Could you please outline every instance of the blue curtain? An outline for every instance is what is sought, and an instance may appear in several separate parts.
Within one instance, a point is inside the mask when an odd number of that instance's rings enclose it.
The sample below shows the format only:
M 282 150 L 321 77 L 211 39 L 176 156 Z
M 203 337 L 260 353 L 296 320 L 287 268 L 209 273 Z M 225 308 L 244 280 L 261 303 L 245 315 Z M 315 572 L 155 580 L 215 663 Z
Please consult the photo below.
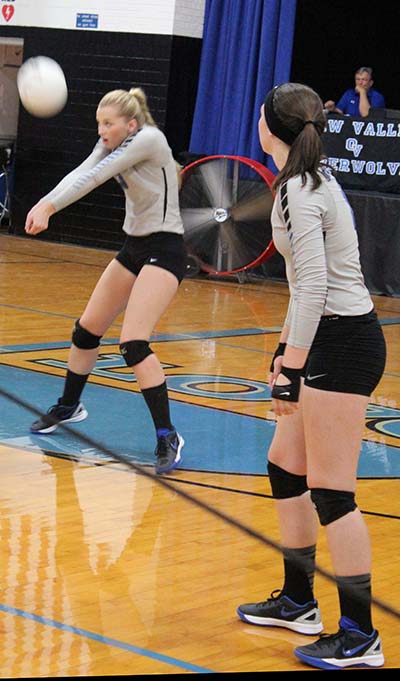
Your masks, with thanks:
M 192 154 L 224 154 L 245 156 L 267 164 L 272 171 L 277 171 L 271 158 L 267 159 L 260 146 L 258 136 L 258 123 L 260 107 L 269 89 L 273 86 L 289 80 L 291 64 L 296 7 L 296 0 L 206 0 L 203 40 L 198 89 L 189 150 Z

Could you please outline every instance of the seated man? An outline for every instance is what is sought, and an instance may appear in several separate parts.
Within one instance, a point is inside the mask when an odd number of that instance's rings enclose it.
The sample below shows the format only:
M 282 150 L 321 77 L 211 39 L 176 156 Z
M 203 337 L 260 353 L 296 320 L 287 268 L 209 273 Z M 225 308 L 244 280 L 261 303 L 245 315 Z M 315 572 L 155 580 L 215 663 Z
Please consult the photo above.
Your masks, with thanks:
M 385 101 L 383 95 L 373 88 L 372 71 L 371 67 L 360 67 L 355 74 L 355 87 L 347 90 L 336 104 L 331 99 L 324 103 L 324 107 L 328 112 L 365 117 L 369 114 L 370 108 L 385 108 Z

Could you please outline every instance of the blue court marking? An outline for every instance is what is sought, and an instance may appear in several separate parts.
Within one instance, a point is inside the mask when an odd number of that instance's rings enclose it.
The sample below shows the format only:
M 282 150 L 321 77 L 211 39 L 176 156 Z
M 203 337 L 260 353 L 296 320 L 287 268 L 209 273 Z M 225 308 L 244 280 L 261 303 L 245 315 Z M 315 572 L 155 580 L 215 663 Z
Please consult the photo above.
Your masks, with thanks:
M 37 615 L 20 609 L 5 605 L 0 603 L 0 611 L 9 614 L 15 615 L 41 624 L 64 631 L 95 641 L 108 645 L 161 662 L 190 671 L 200 673 L 216 673 L 215 671 L 173 658 L 169 656 L 158 653 L 112 638 L 100 635 L 90 631 L 76 627 L 48 618 Z
M 19 305 L 14 305 L 1 303 L 0 306 L 8 309 L 12 309 L 22 311 L 27 311 L 32 313 L 44 315 L 49 316 L 54 316 L 62 318 L 67 318 L 74 319 L 73 316 L 57 312 L 45 311 Z
M 160 334 L 151 336 L 150 342 L 165 342 L 174 341 L 207 339 L 242 336 L 271 334 L 280 332 L 281 327 L 271 327 L 267 328 L 254 328 L 212 331 L 188 333 Z M 56 349 L 69 348 L 71 341 L 67 341 L 46 343 L 26 344 L 7 346 L 0 346 L 0 353 L 15 352 L 23 352 L 40 349 Z M 103 338 L 100 345 L 119 345 L 119 338 Z
M 230 400 L 262 401 L 271 400 L 271 395 L 269 385 L 264 382 L 260 382 L 248 379 L 243 379 L 235 377 L 219 375 L 205 375 L 201 374 L 183 375 L 179 374 L 175 375 L 168 374 L 167 380 L 169 389 L 174 392 L 189 395 L 213 398 L 213 399 Z M 208 390 L 207 387 L 214 384 L 220 388 L 225 385 L 230 386 L 234 385 L 237 389 L 231 390 L 225 388 L 219 391 Z
M 183 468 L 194 470 L 266 474 L 266 446 L 273 436 L 274 422 L 225 411 L 175 401 L 171 392 L 171 412 L 172 420 L 185 439 Z M 154 465 L 155 434 L 153 424 L 143 397 L 140 393 L 89 383 L 85 386 L 84 403 L 89 413 L 88 419 L 74 426 L 89 437 L 138 463 Z M 2 418 L 0 422 L 0 443 L 29 448 L 36 447 L 50 451 L 70 453 L 74 456 L 102 458 L 102 451 L 91 450 L 75 436 L 63 429 L 48 435 L 35 435 L 29 433 L 29 426 L 36 416 L 11 401 L 0 398 Z M 21 395 L 24 400 L 38 409 L 44 411 L 57 400 L 64 383 L 64 378 L 0 365 L 0 384 L 16 396 Z
M 259 327 L 251 328 L 209 331 L 188 333 L 160 334 L 151 336 L 150 342 L 166 342 L 188 340 L 208 339 L 230 337 L 237 337 L 253 335 L 265 335 L 279 333 L 283 327 L 279 326 L 262 328 Z M 70 347 L 71 340 L 66 341 L 47 343 L 25 344 L 6 346 L 0 346 L 0 353 L 17 352 L 22 352 L 39 349 L 60 349 Z M 379 320 L 382 326 L 394 324 L 400 324 L 400 318 Z M 119 338 L 104 339 L 100 342 L 102 346 L 119 344 Z M 40 312 L 46 314 L 74 319 L 72 316 L 55 313 Z M 10 307 L 18 309 L 30 309 L 18 306 L 2 305 L 5 307 Z M 259 350 L 252 348 L 251 352 L 261 352 L 265 354 L 273 354 Z M 113 326 L 123 326 L 120 324 L 113 324 Z
M 380 324 L 384 326 L 387 325 L 393 325 L 400 324 L 400 318 L 389 318 L 385 319 L 379 319 Z
M 174 400 L 174 391 L 170 390 L 172 421 L 185 438 L 181 470 L 257 475 L 266 475 L 266 457 L 275 429 L 275 421 L 231 411 Z M 154 426 L 141 393 L 89 383 L 85 386 L 84 403 L 89 413 L 88 419 L 74 426 L 96 442 L 103 442 L 105 446 L 130 458 L 135 463 L 153 466 L 155 443 Z M 88 448 L 77 436 L 62 429 L 47 435 L 34 435 L 29 432 L 29 425 L 37 416 L 9 400 L 0 397 L 0 443 L 25 449 L 68 454 L 79 460 L 110 460 L 99 450 Z M 0 384 L 16 396 L 21 395 L 25 401 L 42 411 L 46 411 L 62 392 L 65 378 L 7 366 L 0 364 Z M 358 473 L 358 477 L 400 477 L 400 448 L 390 446 L 381 441 L 385 436 L 373 434 L 362 445 Z M 392 434 L 400 420 L 400 411 L 377 406 L 368 415 L 376 421 L 377 417 L 386 423 L 390 418 Z M 190 399 L 190 386 L 185 387 Z M 174 375 L 174 380 L 185 379 Z M 264 399 L 268 398 L 266 385 Z M 254 399 L 250 390 L 248 399 Z

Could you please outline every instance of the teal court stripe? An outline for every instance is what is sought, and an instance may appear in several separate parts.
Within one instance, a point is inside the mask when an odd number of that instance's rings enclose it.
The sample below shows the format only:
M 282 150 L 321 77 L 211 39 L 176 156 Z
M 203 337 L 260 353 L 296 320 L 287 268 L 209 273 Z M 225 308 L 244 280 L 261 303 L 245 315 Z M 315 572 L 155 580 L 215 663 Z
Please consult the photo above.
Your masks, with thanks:
M 214 671 L 174 658 L 127 643 L 83 629 L 76 627 L 48 618 L 31 613 L 20 609 L 5 605 L 0 603 L 0 611 L 30 620 L 59 630 L 64 631 L 101 643 L 108 645 L 161 662 L 190 671 L 200 673 L 215 673 Z
M 282 327 L 276 326 L 277 327 L 253 328 L 209 331 L 190 333 L 166 334 L 159 334 L 151 337 L 151 342 L 166 342 L 186 340 L 207 339 L 231 337 L 236 337 L 252 335 L 262 335 L 279 333 Z M 60 349 L 70 347 L 71 341 L 69 340 L 64 342 L 25 344 L 6 346 L 0 346 L 0 353 L 17 352 L 21 352 L 39 349 Z M 400 317 L 393 319 L 386 319 L 380 320 L 381 326 L 400 324 Z M 112 339 L 102 339 L 101 346 L 119 344 L 119 338 Z M 14 307 L 17 309 L 24 309 L 17 306 L 6 305 L 5 307 Z M 58 314 L 55 316 L 67 316 Z M 54 313 L 43 313 L 46 314 L 56 314 Z
M 393 325 L 400 324 L 400 318 L 389 318 L 385 319 L 380 319 L 379 321 L 382 326 L 389 325 Z
M 188 340 L 207 339 L 231 337 L 237 337 L 253 335 L 260 335 L 271 334 L 280 332 L 281 327 L 270 327 L 268 328 L 251 328 L 215 331 L 209 331 L 190 333 L 166 334 L 159 334 L 151 337 L 151 342 L 166 342 Z M 70 340 L 63 342 L 24 344 L 4 346 L 0 346 L 0 353 L 15 352 L 22 352 L 40 349 L 57 349 L 68 348 L 72 342 Z M 101 340 L 101 345 L 114 345 L 119 343 L 119 338 L 110 338 Z
M 0 303 L 0 307 L 21 311 L 25 311 L 33 313 L 38 314 L 49 316 L 53 316 L 63 318 L 75 319 L 75 317 L 71 315 L 48 311 L 39 310 L 34 308 L 26 307 L 18 305 L 14 305 L 2 303 Z

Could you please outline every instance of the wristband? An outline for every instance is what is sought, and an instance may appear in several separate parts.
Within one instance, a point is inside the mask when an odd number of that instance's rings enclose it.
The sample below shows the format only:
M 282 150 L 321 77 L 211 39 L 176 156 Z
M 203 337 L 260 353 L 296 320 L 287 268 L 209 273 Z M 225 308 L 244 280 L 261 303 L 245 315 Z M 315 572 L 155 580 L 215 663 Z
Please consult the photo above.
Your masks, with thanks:
M 298 402 L 301 382 L 302 369 L 291 368 L 282 366 L 280 373 L 289 379 L 290 383 L 286 385 L 278 385 L 274 384 L 271 393 L 272 398 L 282 400 L 293 402 Z
M 286 346 L 286 342 L 279 342 L 272 359 L 270 367 L 270 372 L 273 373 L 274 371 L 274 362 L 276 358 L 283 355 L 285 351 Z

